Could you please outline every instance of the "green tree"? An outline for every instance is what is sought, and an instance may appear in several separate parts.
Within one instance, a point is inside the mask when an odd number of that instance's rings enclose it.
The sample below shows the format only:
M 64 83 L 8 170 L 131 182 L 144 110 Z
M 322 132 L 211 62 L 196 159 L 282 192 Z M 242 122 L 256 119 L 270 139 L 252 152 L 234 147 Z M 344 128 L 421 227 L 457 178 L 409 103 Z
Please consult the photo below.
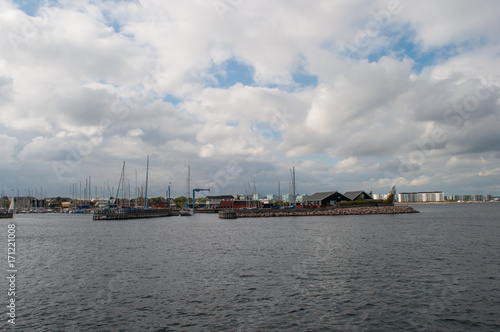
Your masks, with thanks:
M 393 203 L 395 202 L 396 194 L 396 185 L 394 185 L 391 190 L 388 196 L 385 201 L 388 203 Z
M 158 196 L 160 197 L 156 197 L 148 198 L 148 204 L 154 204 L 156 205 L 167 201 L 166 200 L 164 197 Z
M 182 196 L 172 199 L 176 207 L 179 208 L 183 207 L 185 206 L 187 201 L 186 197 Z

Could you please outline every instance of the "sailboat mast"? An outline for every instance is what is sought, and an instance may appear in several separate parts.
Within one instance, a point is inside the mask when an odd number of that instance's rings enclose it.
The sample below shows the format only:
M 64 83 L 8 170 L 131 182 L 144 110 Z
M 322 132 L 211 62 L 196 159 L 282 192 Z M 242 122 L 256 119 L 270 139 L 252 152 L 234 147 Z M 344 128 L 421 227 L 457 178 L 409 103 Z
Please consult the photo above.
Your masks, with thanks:
M 122 172 L 120 177 L 119 184 L 117 190 L 116 196 L 115 197 L 115 201 L 118 208 L 118 199 L 121 185 L 123 180 L 125 167 L 125 160 L 123 163 Z M 109 189 L 109 186 L 108 187 Z
M 188 165 L 188 170 L 187 183 L 186 194 L 187 206 L 189 206 L 190 200 L 190 165 Z
M 149 162 L 149 154 L 147 157 L 147 168 L 146 177 L 145 194 L 145 203 L 144 208 L 148 209 L 147 208 L 147 196 L 148 182 L 148 178 Z

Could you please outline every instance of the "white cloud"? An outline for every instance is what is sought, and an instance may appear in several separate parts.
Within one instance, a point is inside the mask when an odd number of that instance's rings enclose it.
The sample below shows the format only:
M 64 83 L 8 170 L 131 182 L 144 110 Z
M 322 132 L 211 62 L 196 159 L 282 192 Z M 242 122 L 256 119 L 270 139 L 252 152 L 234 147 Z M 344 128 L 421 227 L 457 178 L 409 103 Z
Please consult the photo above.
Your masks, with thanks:
M 64 176 L 67 182 L 91 174 L 103 181 L 116 172 L 124 159 L 141 168 L 146 154 L 167 170 L 157 177 L 157 192 L 163 192 L 160 181 L 184 181 L 186 165 L 204 164 L 197 177 L 206 184 L 231 160 L 242 169 L 224 188 L 236 187 L 239 192 L 246 182 L 261 181 L 273 192 L 277 178 L 288 179 L 288 168 L 295 164 L 303 190 L 310 192 L 332 189 L 390 189 L 395 182 L 404 189 L 485 190 L 500 187 L 483 181 L 493 178 L 500 166 L 499 135 L 500 75 L 497 14 L 500 5 L 494 0 L 400 2 L 400 7 L 388 17 L 389 4 L 386 0 L 337 2 L 323 0 L 312 3 L 286 0 L 231 2 L 228 12 L 218 12 L 211 1 L 142 1 L 69 2 L 58 8 L 41 6 L 36 16 L 29 16 L 10 1 L 0 0 L 0 61 L 0 124 L 3 159 L 1 173 L 13 178 L 20 174 L 52 174 L 51 162 L 66 163 L 71 152 L 78 161 Z M 249 67 L 254 74 L 252 86 L 219 84 L 216 71 L 229 59 Z M 297 72 L 317 78 L 318 85 L 302 86 L 296 76 Z M 47 180 L 44 187 L 60 190 L 61 183 Z M 20 188 L 34 180 L 19 175 Z M 225 75 L 237 83 L 239 75 L 225 71 Z M 15 163 L 21 166 L 18 172 L 7 166 Z

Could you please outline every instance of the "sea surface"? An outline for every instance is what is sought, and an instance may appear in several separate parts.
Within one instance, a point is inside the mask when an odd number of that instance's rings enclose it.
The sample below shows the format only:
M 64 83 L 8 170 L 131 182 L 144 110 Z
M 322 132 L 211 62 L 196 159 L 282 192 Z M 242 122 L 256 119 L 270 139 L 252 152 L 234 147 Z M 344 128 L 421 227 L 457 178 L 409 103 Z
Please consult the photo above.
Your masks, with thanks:
M 49 214 L 17 214 L 12 220 L 0 220 L 3 248 L 7 248 L 7 224 L 16 224 L 16 325 L 14 330 L 7 321 L 8 304 L 7 259 L 5 255 L 0 286 L 3 299 L 0 330 L 39 331 L 383 331 L 500 331 L 500 203 L 475 204 L 411 205 L 422 213 L 395 215 L 293 217 L 224 220 L 213 214 L 197 214 L 193 216 L 121 221 L 93 221 L 91 215 Z

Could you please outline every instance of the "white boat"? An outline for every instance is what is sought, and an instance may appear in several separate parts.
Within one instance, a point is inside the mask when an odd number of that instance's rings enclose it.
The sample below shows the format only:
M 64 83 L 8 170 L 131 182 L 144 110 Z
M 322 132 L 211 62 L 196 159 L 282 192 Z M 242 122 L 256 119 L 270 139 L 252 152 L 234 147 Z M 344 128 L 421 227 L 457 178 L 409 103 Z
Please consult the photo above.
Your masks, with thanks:
M 14 197 L 15 196 L 12 196 L 8 211 L 13 213 L 15 208 Z
M 193 210 L 191 209 L 186 208 L 182 208 L 179 212 L 179 216 L 192 216 L 193 214 Z

